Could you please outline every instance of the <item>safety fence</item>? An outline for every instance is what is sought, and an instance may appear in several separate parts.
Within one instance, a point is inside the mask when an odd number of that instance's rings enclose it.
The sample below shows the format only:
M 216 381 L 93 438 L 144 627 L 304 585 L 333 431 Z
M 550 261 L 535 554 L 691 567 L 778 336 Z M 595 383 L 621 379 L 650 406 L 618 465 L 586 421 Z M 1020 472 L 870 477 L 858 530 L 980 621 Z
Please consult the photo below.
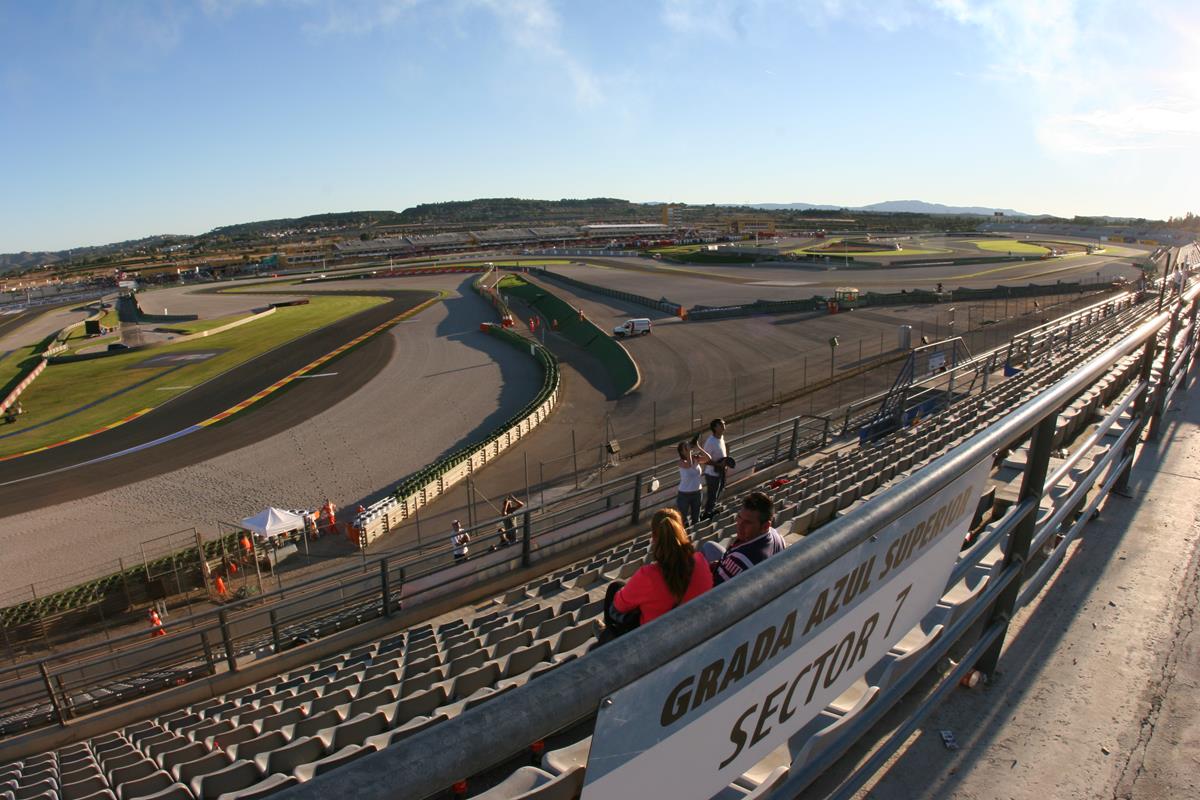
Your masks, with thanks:
M 840 778 L 828 797 L 850 798 L 879 771 L 933 710 L 964 678 L 996 671 L 1012 615 L 1038 595 L 1108 495 L 1127 483 L 1142 433 L 1156 435 L 1166 405 L 1186 380 L 1196 352 L 1196 288 L 1060 377 L 1055 383 L 979 432 L 950 442 L 950 450 L 804 541 L 673 612 L 668 623 L 653 622 L 477 707 L 286 793 L 289 798 L 320 798 L 337 791 L 363 798 L 428 797 L 519 754 L 531 743 L 595 717 L 584 783 L 586 797 L 711 797 L 783 744 L 790 748 L 770 796 L 797 797 L 857 742 L 871 743 L 871 753 Z M 993 475 L 1002 475 L 1010 498 L 960 554 L 959 549 L 978 499 Z M 926 675 L 934 681 L 913 712 L 884 734 L 871 733 L 876 723 Z M 1061 449 L 1066 429 L 1078 432 L 1066 451 Z M 853 693 L 842 706 L 825 705 Z M 1120 390 L 1106 406 L 1100 399 Z
M 1046 296 L 1077 295 L 1089 292 L 1111 291 L 1111 287 L 1073 282 L 1045 285 L 1029 284 L 1025 286 L 998 286 L 988 289 L 972 289 L 960 287 L 950 291 L 939 292 L 930 290 L 916 289 L 890 293 L 864 292 L 858 295 L 857 307 L 940 303 L 954 301 L 963 302 L 1002 299 L 1013 299 Z M 770 314 L 792 313 L 810 311 L 824 313 L 831 298 L 815 296 L 810 298 L 777 301 L 759 300 L 753 303 L 715 307 L 700 305 L 687 309 L 687 319 L 695 321 Z
M 552 412 L 559 398 L 560 378 L 557 360 L 543 345 L 495 324 L 485 326 L 488 333 L 519 348 L 528 350 L 542 368 L 543 382 L 538 392 L 526 407 L 492 432 L 483 443 L 461 448 L 403 480 L 393 491 L 391 496 L 373 504 L 355 520 L 355 526 L 359 531 L 359 545 L 364 549 L 445 493 L 452 487 L 489 463 L 528 434 Z M 486 287 L 486 280 L 494 272 L 490 268 L 472 283 L 473 289 L 494 305 L 502 319 L 511 316 L 509 309 L 494 287 Z
M 470 529 L 473 557 L 460 564 L 453 559 L 448 544 L 432 548 L 417 546 L 271 591 L 269 583 L 261 595 L 228 603 L 223 608 L 164 619 L 169 635 L 149 639 L 142 631 L 65 649 L 37 659 L 0 667 L 0 736 L 65 722 L 76 717 L 163 690 L 191 691 L 187 685 L 203 677 L 250 668 L 260 657 L 281 654 L 299 645 L 383 617 L 411 611 L 466 594 L 482 583 L 516 574 L 572 548 L 602 539 L 638 520 L 646 510 L 668 504 L 677 490 L 678 471 L 673 463 L 564 494 L 543 505 L 526 496 L 530 503 L 520 516 L 518 544 L 500 548 L 498 518 L 483 521 Z M 731 485 L 759 473 L 771 465 L 794 459 L 830 442 L 829 423 L 822 418 L 800 417 L 728 439 L 729 452 L 739 463 L 729 478 Z

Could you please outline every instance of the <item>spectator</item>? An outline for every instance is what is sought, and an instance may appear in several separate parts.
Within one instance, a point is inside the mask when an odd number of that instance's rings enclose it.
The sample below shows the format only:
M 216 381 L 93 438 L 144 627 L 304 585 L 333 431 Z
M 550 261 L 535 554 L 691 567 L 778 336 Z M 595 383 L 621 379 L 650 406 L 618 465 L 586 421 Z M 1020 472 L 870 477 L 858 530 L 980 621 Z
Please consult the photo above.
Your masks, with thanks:
M 674 509 L 661 509 L 654 514 L 651 524 L 651 550 L 652 562 L 641 567 L 613 597 L 613 606 L 619 613 L 628 614 L 636 610 L 640 613 L 640 624 L 645 624 L 689 600 L 711 589 L 713 585 L 712 573 L 701 555 L 697 553 L 684 527 L 680 513 Z
M 468 532 L 463 529 L 461 523 L 457 520 L 452 521 L 452 534 L 451 539 L 453 547 L 453 554 L 456 562 L 462 562 L 468 557 L 469 551 L 469 543 L 471 538 Z
M 728 454 L 724 438 L 725 424 L 724 419 L 716 418 L 710 424 L 710 435 L 703 446 L 709 462 L 704 468 L 706 494 L 703 518 L 708 519 L 712 517 L 715 511 L 716 503 L 724 487 L 725 479 L 725 467 Z
M 713 563 L 714 585 L 718 585 L 783 550 L 786 546 L 784 539 L 772 526 L 774 508 L 771 499 L 765 493 L 753 492 L 745 497 L 736 518 L 736 534 L 733 544 L 727 551 L 718 544 L 707 541 L 702 548 L 707 562 Z
M 708 456 L 706 452 L 696 447 L 691 443 L 684 441 L 677 445 L 680 479 L 676 501 L 676 507 L 686 525 L 696 526 L 700 520 L 701 500 L 702 467 L 708 463 Z
M 509 495 L 504 502 L 502 508 L 503 522 L 502 520 L 503 530 L 501 537 L 501 545 L 506 546 L 513 544 L 517 541 L 517 528 L 514 513 L 524 507 L 525 503 L 521 501 L 513 495 Z

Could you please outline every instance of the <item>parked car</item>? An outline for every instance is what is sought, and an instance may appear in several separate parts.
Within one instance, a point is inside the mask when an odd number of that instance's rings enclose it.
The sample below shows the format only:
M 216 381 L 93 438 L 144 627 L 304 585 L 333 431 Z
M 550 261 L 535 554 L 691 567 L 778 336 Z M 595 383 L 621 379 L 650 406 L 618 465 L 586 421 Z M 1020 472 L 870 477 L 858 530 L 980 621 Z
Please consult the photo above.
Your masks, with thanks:
M 623 337 L 639 335 L 647 335 L 651 333 L 652 324 L 650 319 L 646 318 L 634 318 L 627 321 L 613 329 L 614 336 L 619 338 Z

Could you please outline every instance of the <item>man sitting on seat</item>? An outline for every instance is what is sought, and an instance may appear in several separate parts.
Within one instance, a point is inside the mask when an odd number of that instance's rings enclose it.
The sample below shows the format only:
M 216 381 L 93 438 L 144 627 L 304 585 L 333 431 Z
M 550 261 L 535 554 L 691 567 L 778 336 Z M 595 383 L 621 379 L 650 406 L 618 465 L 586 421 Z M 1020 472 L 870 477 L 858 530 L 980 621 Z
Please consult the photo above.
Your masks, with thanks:
M 744 498 L 741 509 L 736 516 L 736 536 L 728 551 L 713 542 L 705 542 L 701 550 L 714 569 L 714 586 L 724 582 L 783 550 L 786 544 L 781 534 L 772 527 L 773 515 L 773 501 L 763 492 L 753 492 Z

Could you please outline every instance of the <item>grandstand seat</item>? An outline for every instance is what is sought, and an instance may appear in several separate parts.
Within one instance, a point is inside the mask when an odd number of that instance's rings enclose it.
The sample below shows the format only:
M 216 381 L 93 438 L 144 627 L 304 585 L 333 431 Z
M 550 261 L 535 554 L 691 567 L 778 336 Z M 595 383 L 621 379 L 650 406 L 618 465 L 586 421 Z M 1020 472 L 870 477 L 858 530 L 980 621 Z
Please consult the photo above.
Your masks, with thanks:
M 571 581 L 572 588 L 583 590 L 588 590 L 600 580 L 601 574 L 601 570 L 596 568 L 587 569 Z
M 253 725 L 258 722 L 279 712 L 278 706 L 269 704 L 254 708 L 250 708 L 234 716 L 228 718 L 235 726 Z
M 488 661 L 489 655 L 487 651 L 481 649 L 467 656 L 462 657 L 450 663 L 446 676 L 448 678 L 454 678 L 468 670 L 478 668 Z
M 541 763 L 542 769 L 553 775 L 559 775 L 572 769 L 586 767 L 592 739 L 590 735 L 583 739 L 570 745 L 546 752 L 543 756 Z
M 206 742 L 214 749 L 227 749 L 236 744 L 247 741 L 256 737 L 262 733 L 252 725 L 245 725 L 206 738 Z
M 534 633 L 534 639 L 540 640 L 548 638 L 562 631 L 571 626 L 574 620 L 574 615 L 568 611 L 549 618 L 541 622 Z
M 70 770 L 61 772 L 59 776 L 59 782 L 62 786 L 86 780 L 93 777 L 103 777 L 103 773 L 97 764 L 90 762 L 72 762 Z M 1 784 L 4 779 L 0 779 Z
M 347 718 L 351 719 L 363 713 L 370 713 L 395 701 L 398 695 L 397 688 L 385 688 L 368 695 L 360 696 L 351 703 L 347 712 Z
M 531 630 L 527 629 L 515 635 L 510 636 L 497 642 L 491 650 L 491 658 L 497 659 L 509 654 L 518 648 L 527 646 L 533 642 L 534 636 Z
M 543 622 L 555 615 L 552 607 L 547 606 L 542 608 L 531 609 L 529 613 L 522 614 L 519 619 L 521 630 L 531 630 L 535 628 Z M 513 614 L 514 621 L 518 621 L 518 614 Z
M 303 782 L 367 755 L 375 751 L 375 747 L 352 744 L 338 750 L 319 760 L 297 766 L 293 771 L 293 775 L 298 781 Z
M 292 775 L 273 774 L 248 787 L 231 792 L 226 792 L 220 796 L 220 800 L 253 800 L 270 796 L 290 786 L 293 786 L 300 782 Z
M 275 730 L 264 733 L 254 738 L 238 743 L 225 749 L 233 760 L 252 760 L 260 753 L 276 749 L 286 744 L 288 740 L 282 731 Z
M 521 626 L 519 622 L 510 622 L 489 630 L 484 640 L 484 646 L 489 647 L 508 637 L 518 634 L 521 630 Z
M 259 721 L 254 727 L 261 733 L 267 732 L 273 730 L 282 730 L 303 720 L 304 718 L 304 712 L 299 708 L 293 708 L 266 717 Z
M 505 780 L 488 791 L 474 796 L 473 800 L 513 800 L 517 798 L 533 800 L 573 800 L 581 790 L 584 774 L 583 769 L 574 769 L 555 776 L 535 767 L 525 766 L 516 770 Z
M 284 734 L 291 740 L 313 735 L 326 728 L 340 724 L 344 719 L 338 709 L 331 709 L 317 715 L 306 718 L 292 725 L 282 729 Z
M 402 685 L 400 696 L 403 698 L 426 690 L 447 679 L 447 670 L 444 668 L 439 668 L 405 680 Z
M 453 701 L 464 700 L 479 690 L 485 687 L 493 687 L 502 675 L 498 661 L 491 661 L 480 667 L 463 673 L 454 679 L 448 698 Z
M 194 742 L 182 748 L 162 753 L 156 758 L 158 765 L 163 769 L 174 774 L 174 766 L 185 763 L 204 757 L 211 750 L 201 742 Z
M 517 649 L 507 657 L 503 671 L 504 678 L 510 679 L 526 673 L 539 663 L 550 661 L 554 654 L 550 642 L 543 641 L 529 646 Z
M 64 800 L 76 800 L 109 787 L 107 780 L 102 775 L 96 775 L 77 781 L 65 782 L 61 785 L 61 794 Z
M 469 639 L 456 643 L 447 650 L 447 661 L 452 662 L 458 659 L 469 655 L 481 649 L 483 645 L 480 641 L 472 635 Z
M 366 744 L 382 749 L 429 727 L 434 724 L 444 721 L 449 718 L 446 714 L 437 714 L 433 716 L 418 716 L 399 726 L 383 733 L 368 738 Z
M 439 655 L 433 655 L 408 664 L 404 673 L 406 677 L 420 674 L 423 672 L 434 669 L 442 665 L 442 661 Z
M 354 697 L 354 692 L 348 688 L 343 688 L 329 694 L 325 694 L 312 701 L 305 710 L 311 717 L 326 711 L 343 707 L 348 708 Z
M 291 774 L 296 767 L 322 758 L 326 753 L 325 742 L 314 736 L 306 736 L 295 740 L 280 748 L 262 753 L 255 757 L 254 762 L 264 774 Z
M 157 770 L 146 776 L 135 780 L 125 781 L 120 784 L 117 790 L 118 800 L 134 800 L 154 795 L 171 787 L 174 782 L 173 778 L 166 772 L 162 770 Z
M 438 685 L 427 690 L 403 697 L 395 703 L 380 709 L 389 715 L 389 723 L 391 727 L 397 727 L 418 716 L 427 716 L 447 701 L 447 692 L 444 686 Z
M 220 795 L 249 787 L 260 781 L 264 776 L 262 771 L 255 762 L 244 760 L 234 762 L 220 770 L 193 778 L 190 787 L 197 800 L 216 800 Z
M 374 663 L 366 669 L 363 675 L 363 680 L 364 684 L 382 677 L 392 675 L 400 670 L 402 666 L 402 659 L 398 658 L 393 658 Z
M 117 787 L 127 781 L 131 781 L 146 777 L 158 769 L 157 764 L 148 758 L 142 757 L 142 759 L 134 763 L 128 764 L 109 771 L 106 776 L 110 786 Z

